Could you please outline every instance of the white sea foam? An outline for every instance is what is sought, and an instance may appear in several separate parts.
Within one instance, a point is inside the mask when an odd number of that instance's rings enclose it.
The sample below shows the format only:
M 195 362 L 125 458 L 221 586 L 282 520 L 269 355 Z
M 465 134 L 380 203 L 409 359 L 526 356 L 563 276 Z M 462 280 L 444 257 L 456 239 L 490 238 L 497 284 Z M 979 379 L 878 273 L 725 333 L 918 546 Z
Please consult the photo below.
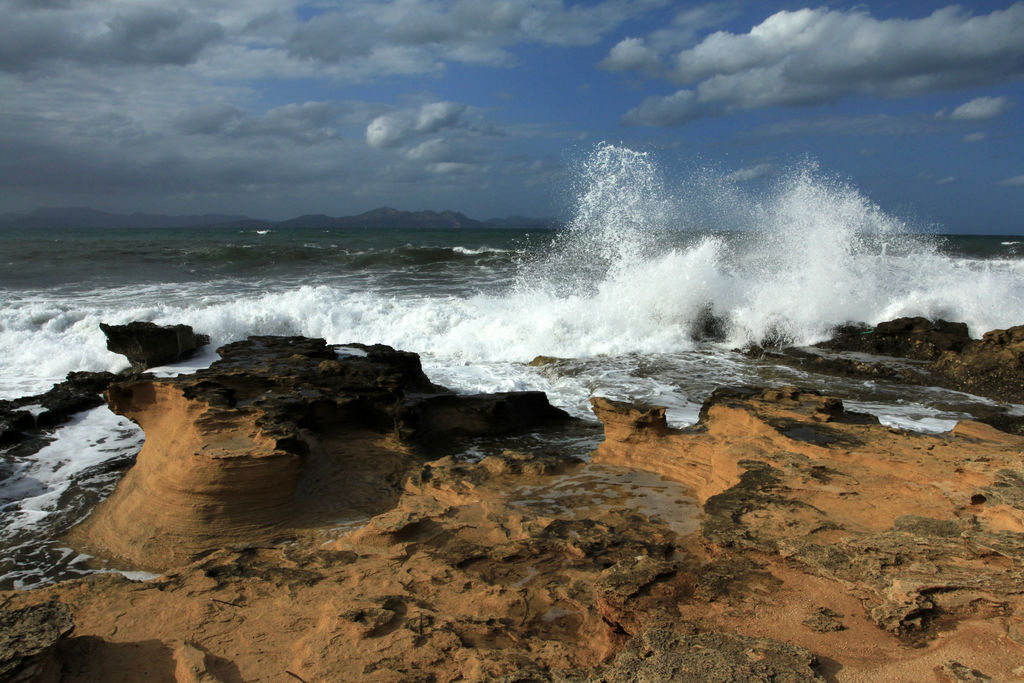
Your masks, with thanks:
M 605 144 L 581 163 L 577 206 L 566 230 L 556 234 L 547 253 L 522 265 L 511 287 L 497 289 L 479 272 L 482 293 L 454 297 L 418 287 L 415 270 L 402 269 L 398 283 L 359 280 L 301 284 L 302 275 L 258 284 L 214 282 L 87 292 L 58 301 L 46 292 L 0 295 L 0 398 L 42 391 L 72 370 L 122 370 L 128 363 L 107 350 L 98 322 L 122 323 L 138 319 L 164 324 L 185 323 L 212 337 L 212 347 L 253 334 L 297 334 L 324 337 L 331 343 L 383 343 L 420 353 L 436 380 L 467 391 L 552 387 L 540 372 L 520 365 L 539 355 L 581 359 L 693 352 L 693 327 L 710 312 L 724 320 L 727 347 L 774 338 L 805 344 L 823 339 L 833 326 L 849 321 L 877 322 L 908 314 L 966 322 L 973 334 L 1024 322 L 1024 261 L 962 259 L 945 255 L 927 240 L 908 235 L 905 226 L 847 184 L 819 172 L 811 163 L 796 168 L 764 195 L 750 196 L 709 174 L 672 186 L 649 155 Z M 716 214 L 734 222 L 710 227 L 756 227 L 754 232 L 702 236 L 678 232 L 691 213 L 707 217 L 706 207 L 690 211 L 696 189 L 727 205 Z M 578 406 L 601 380 L 580 378 L 564 396 Z M 163 370 L 170 374 L 206 364 L 214 357 L 209 349 L 199 359 Z M 683 399 L 678 410 L 690 411 L 688 399 Z
M 487 247 L 471 248 L 460 246 L 455 246 L 451 249 L 456 253 L 467 255 L 496 254 L 507 253 L 510 251 L 506 249 Z
M 89 476 L 90 471 L 112 459 L 126 457 L 138 451 L 143 441 L 142 430 L 125 418 L 115 415 L 104 406 L 78 414 L 70 423 L 56 431 L 53 442 L 31 455 L 18 458 L 11 466 L 11 470 L 0 487 L 0 513 L 4 521 L 0 534 L 4 539 L 27 528 L 40 525 L 49 517 L 61 511 L 61 499 L 70 486 Z

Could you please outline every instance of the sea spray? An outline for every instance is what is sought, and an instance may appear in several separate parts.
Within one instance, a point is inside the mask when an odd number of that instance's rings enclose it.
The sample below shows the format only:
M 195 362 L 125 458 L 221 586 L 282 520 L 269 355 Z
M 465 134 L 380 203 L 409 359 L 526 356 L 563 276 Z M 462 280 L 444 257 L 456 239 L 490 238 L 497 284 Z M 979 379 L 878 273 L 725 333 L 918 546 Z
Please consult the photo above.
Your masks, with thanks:
M 850 185 L 804 163 L 787 172 L 765 192 L 752 193 L 708 169 L 687 177 L 667 177 L 651 155 L 602 143 L 579 163 L 575 207 L 563 231 L 531 234 L 489 231 L 424 231 L 418 244 L 415 232 L 281 230 L 255 239 L 235 232 L 161 232 L 159 250 L 146 238 L 122 231 L 118 251 L 90 250 L 91 270 L 105 274 L 90 286 L 76 281 L 0 290 L 0 397 L 40 392 L 71 370 L 117 370 L 127 363 L 106 350 L 98 322 L 121 323 L 136 319 L 188 324 L 212 337 L 214 346 L 255 334 L 299 334 L 325 337 L 329 342 L 383 343 L 424 354 L 425 364 L 464 389 L 546 388 L 545 381 L 521 365 L 539 354 L 580 359 L 689 353 L 706 348 L 707 339 L 724 339 L 725 349 L 751 342 L 810 343 L 827 336 L 833 326 L 849 321 L 877 322 L 906 314 L 966 321 L 973 335 L 1024 322 L 1024 261 L 1007 253 L 1000 258 L 968 258 L 948 253 L 937 240 L 915 235 Z M 179 275 L 197 265 L 187 256 L 191 239 L 199 239 L 203 278 L 174 283 L 160 279 L 173 265 Z M 111 288 L 106 281 L 121 265 L 140 279 L 153 261 L 153 279 Z M 86 235 L 65 249 L 89 250 Z M 596 384 L 581 380 L 577 402 Z M 476 376 L 469 368 L 487 365 L 487 372 Z

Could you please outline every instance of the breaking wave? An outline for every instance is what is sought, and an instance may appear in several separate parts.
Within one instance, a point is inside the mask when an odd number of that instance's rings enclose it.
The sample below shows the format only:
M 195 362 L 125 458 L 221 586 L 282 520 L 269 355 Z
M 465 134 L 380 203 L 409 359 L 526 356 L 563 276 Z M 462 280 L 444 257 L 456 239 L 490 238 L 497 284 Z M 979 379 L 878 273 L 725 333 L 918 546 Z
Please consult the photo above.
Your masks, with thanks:
M 850 321 L 873 323 L 909 314 L 967 322 L 973 335 L 1024 322 L 1024 261 L 1015 258 L 985 259 L 950 256 L 936 238 L 916 235 L 849 184 L 807 163 L 795 167 L 761 195 L 743 192 L 721 175 L 707 174 L 677 182 L 665 177 L 652 155 L 603 143 L 581 161 L 575 188 L 575 207 L 564 229 L 544 237 L 545 248 L 524 250 L 512 242 L 476 247 L 438 246 L 425 250 L 402 245 L 345 257 L 374 264 L 374 280 L 334 278 L 331 263 L 296 259 L 286 277 L 224 280 L 95 289 L 57 298 L 45 290 L 0 294 L 0 396 L 20 395 L 43 389 L 72 369 L 119 369 L 125 360 L 106 351 L 98 323 L 137 320 L 191 324 L 220 344 L 252 334 L 299 334 L 325 337 L 331 342 L 378 342 L 423 353 L 434 367 L 525 362 L 538 355 L 580 358 L 617 355 L 685 352 L 711 340 L 731 346 L 767 342 L 812 343 L 826 337 L 834 326 Z M 517 389 L 503 373 L 500 379 L 479 378 L 478 389 Z M 451 266 L 435 271 L 422 265 L 441 261 Z M 255 259 L 259 249 L 244 250 Z

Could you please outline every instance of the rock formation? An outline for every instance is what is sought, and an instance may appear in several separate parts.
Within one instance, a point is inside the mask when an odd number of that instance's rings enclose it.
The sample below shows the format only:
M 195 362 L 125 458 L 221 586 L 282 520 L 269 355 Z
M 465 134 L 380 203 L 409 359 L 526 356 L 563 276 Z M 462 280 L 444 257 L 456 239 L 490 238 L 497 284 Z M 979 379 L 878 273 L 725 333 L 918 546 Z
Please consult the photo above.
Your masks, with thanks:
M 55 385 L 49 390 L 41 394 L 10 400 L 0 400 L 0 446 L 18 442 L 44 431 L 59 426 L 78 412 L 103 405 L 104 401 L 102 393 L 111 383 L 121 378 L 109 372 L 70 372 L 64 381 Z
M 980 340 L 974 341 L 964 347 L 960 353 L 946 352 L 931 366 L 935 372 L 950 379 L 956 387 L 962 390 L 1017 403 L 1024 403 L 1024 326 L 1016 326 L 1005 330 L 995 330 L 985 333 Z
M 874 327 L 848 326 L 837 329 L 831 340 L 816 345 L 821 348 L 877 354 L 921 360 L 936 360 L 944 353 L 951 351 L 959 354 L 971 341 L 966 323 L 941 320 L 932 321 L 922 317 L 904 317 L 880 323 Z
M 59 602 L 43 602 L 19 609 L 0 612 L 0 679 L 9 683 L 56 683 L 61 680 L 60 666 L 55 657 L 56 645 L 73 630 L 71 613 L 67 606 Z
M 767 350 L 756 346 L 745 349 L 748 356 L 825 374 L 891 381 L 908 384 L 942 386 L 991 398 L 1001 402 L 1024 403 L 1024 326 L 986 332 L 979 341 L 968 337 L 966 324 L 939 320 L 934 322 L 918 317 L 897 319 L 881 323 L 874 327 L 851 325 L 838 328 L 833 337 L 810 348 L 789 347 Z M 867 357 L 856 354 L 872 354 Z
M 144 426 L 147 445 L 114 494 L 71 534 L 70 542 L 163 574 L 142 583 L 101 573 L 32 591 L 0 593 L 8 618 L 26 608 L 58 602 L 71 609 L 76 631 L 52 647 L 64 681 L 125 680 L 190 681 L 369 680 L 613 682 L 617 681 L 1009 680 L 1024 676 L 1024 439 L 966 420 L 949 434 L 925 435 L 886 428 L 873 418 L 845 410 L 841 400 L 793 388 L 717 390 L 703 406 L 698 425 L 670 429 L 663 408 L 593 399 L 607 436 L 588 464 L 545 453 L 510 450 L 475 461 L 426 457 L 449 438 L 572 423 L 537 393 L 459 397 L 429 383 L 415 355 L 380 346 L 337 346 L 302 338 L 257 337 L 221 348 L 221 361 L 193 376 L 119 383 L 106 392 L 111 406 Z
M 1024 480 L 1019 471 L 1024 440 L 979 423 L 962 421 L 952 433 L 937 436 L 898 431 L 878 425 L 874 418 L 845 411 L 840 401 L 791 388 L 782 389 L 718 391 L 705 403 L 697 426 L 676 430 L 666 427 L 663 410 L 593 399 L 595 411 L 606 425 L 606 441 L 598 448 L 593 461 L 646 468 L 690 485 L 703 505 L 702 541 L 710 547 L 740 553 L 753 552 L 777 558 L 805 573 L 842 584 L 858 596 L 868 617 L 881 628 L 909 642 L 928 638 L 965 620 L 991 618 L 1000 621 L 1013 642 L 1024 647 Z
M 292 535 L 333 522 L 376 514 L 394 502 L 405 471 L 420 460 L 414 449 L 420 439 L 435 442 L 455 435 L 499 433 L 566 420 L 566 414 L 550 406 L 543 394 L 535 392 L 459 397 L 431 384 L 422 372 L 417 355 L 380 346 L 329 347 L 323 340 L 297 337 L 254 337 L 219 348 L 220 360 L 193 375 L 116 384 L 106 391 L 111 409 L 137 422 L 147 434 L 145 444 L 135 464 L 112 494 L 70 538 L 100 555 L 117 557 L 139 567 L 159 571 L 183 562 L 201 552 L 238 542 L 259 542 Z
M 198 348 L 209 343 L 209 336 L 194 333 L 193 329 L 187 325 L 159 326 L 154 323 L 137 321 L 122 325 L 110 325 L 100 322 L 100 327 L 106 336 L 108 350 L 127 356 L 133 370 L 139 372 L 148 368 L 184 360 L 192 356 Z

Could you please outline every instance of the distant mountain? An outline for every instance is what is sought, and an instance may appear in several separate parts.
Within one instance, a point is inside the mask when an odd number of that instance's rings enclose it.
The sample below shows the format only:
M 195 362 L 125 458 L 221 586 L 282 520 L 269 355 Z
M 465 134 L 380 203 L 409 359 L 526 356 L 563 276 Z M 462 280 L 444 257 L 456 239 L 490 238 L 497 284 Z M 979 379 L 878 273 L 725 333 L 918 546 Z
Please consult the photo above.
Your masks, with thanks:
M 260 220 L 241 215 L 212 214 L 194 215 L 169 215 L 136 213 L 128 215 L 105 212 L 85 207 L 37 209 L 27 214 L 0 214 L 0 227 L 12 227 L 29 229 L 64 228 L 140 228 L 207 227 L 245 229 L 276 228 L 351 228 L 416 229 L 541 228 L 553 226 L 551 219 L 536 219 L 517 216 L 479 221 L 455 211 L 405 211 L 384 207 L 353 216 L 332 217 L 322 214 L 309 214 L 281 221 Z
M 485 228 L 485 223 L 469 218 L 461 213 L 450 211 L 422 211 L 412 212 L 383 207 L 354 216 L 332 217 L 320 214 L 302 216 L 272 224 L 274 227 L 337 228 L 386 228 L 390 229 L 453 228 Z

